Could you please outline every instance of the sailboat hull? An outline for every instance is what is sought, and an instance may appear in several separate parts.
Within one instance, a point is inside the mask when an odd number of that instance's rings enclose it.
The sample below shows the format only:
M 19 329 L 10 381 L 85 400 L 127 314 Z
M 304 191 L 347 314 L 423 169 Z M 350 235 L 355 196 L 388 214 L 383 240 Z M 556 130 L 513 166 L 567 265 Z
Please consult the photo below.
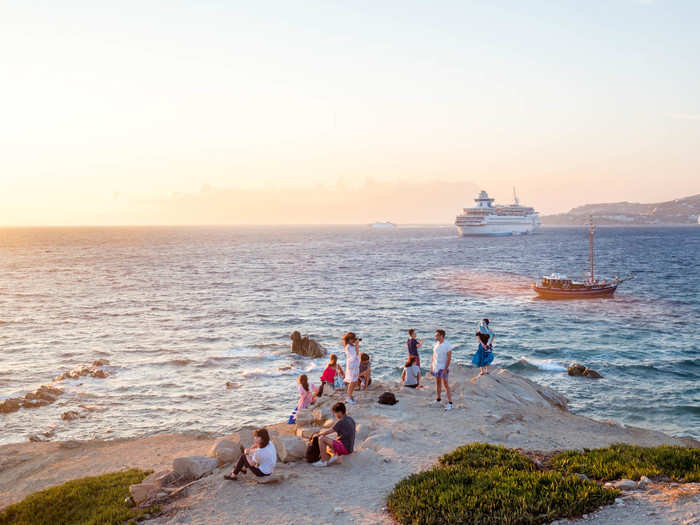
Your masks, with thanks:
M 531 285 L 533 290 L 537 293 L 539 297 L 546 299 L 574 299 L 597 298 L 607 298 L 612 297 L 617 288 L 618 284 L 616 284 L 594 286 L 582 288 L 561 288 L 543 287 L 536 284 Z

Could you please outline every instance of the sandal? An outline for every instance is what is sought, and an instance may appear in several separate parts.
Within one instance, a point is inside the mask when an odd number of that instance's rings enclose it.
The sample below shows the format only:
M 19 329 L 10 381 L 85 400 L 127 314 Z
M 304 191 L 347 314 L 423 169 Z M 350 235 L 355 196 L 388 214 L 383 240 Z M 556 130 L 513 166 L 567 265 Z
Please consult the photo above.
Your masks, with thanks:
M 237 475 L 235 474 L 230 473 L 230 474 L 223 475 L 225 479 L 234 481 L 238 479 Z

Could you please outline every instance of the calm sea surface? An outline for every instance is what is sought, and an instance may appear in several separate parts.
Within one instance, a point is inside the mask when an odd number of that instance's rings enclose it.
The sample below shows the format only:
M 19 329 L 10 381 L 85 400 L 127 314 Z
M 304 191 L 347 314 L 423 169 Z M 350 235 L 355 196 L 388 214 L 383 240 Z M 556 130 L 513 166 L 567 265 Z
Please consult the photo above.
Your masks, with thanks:
M 364 338 L 363 350 L 371 354 L 375 376 L 398 378 L 405 353 L 406 328 L 415 327 L 426 340 L 422 355 L 427 363 L 434 328 L 446 329 L 458 362 L 469 363 L 475 348 L 473 335 L 479 318 L 488 317 L 496 334 L 496 363 L 568 395 L 572 412 L 700 438 L 700 228 L 600 228 L 596 235 L 597 267 L 602 274 L 636 275 L 620 287 L 614 299 L 556 302 L 537 300 L 527 286 L 533 277 L 554 271 L 582 276 L 587 264 L 587 230 L 580 228 L 544 229 L 536 236 L 508 238 L 458 238 L 454 228 L 402 228 L 376 231 L 366 227 L 235 227 L 227 228 L 114 228 L 0 229 L 0 399 L 20 395 L 50 382 L 60 373 L 99 358 L 110 360 L 109 377 L 64 381 L 65 394 L 53 405 L 0 416 L 0 443 L 24 441 L 30 433 L 53 431 L 55 439 L 131 436 L 190 430 L 230 431 L 244 425 L 282 421 L 296 404 L 296 376 L 305 371 L 315 383 L 326 362 L 289 355 L 289 334 L 294 328 L 319 340 L 328 350 L 341 352 L 340 337 L 350 328 Z M 567 377 L 565 366 L 572 361 L 582 362 L 606 376 L 598 381 Z M 87 417 L 63 422 L 61 413 L 77 409 Z

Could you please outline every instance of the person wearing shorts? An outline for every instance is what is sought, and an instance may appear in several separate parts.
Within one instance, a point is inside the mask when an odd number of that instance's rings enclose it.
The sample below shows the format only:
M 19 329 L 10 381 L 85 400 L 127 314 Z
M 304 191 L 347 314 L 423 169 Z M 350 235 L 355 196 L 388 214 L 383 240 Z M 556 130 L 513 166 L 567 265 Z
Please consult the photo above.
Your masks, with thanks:
M 313 464 L 313 466 L 324 467 L 338 461 L 341 456 L 352 454 L 354 447 L 356 425 L 353 419 L 346 412 L 346 407 L 344 403 L 338 402 L 332 408 L 334 415 L 337 420 L 333 427 L 315 434 L 314 437 L 318 436 L 321 459 Z M 337 433 L 337 439 L 333 439 L 327 436 L 333 432 Z M 334 453 L 331 457 L 326 448 L 330 447 Z
M 451 410 L 453 407 L 448 381 L 449 371 L 449 366 L 451 362 L 452 350 L 452 346 L 449 342 L 445 340 L 445 331 L 439 328 L 435 333 L 435 344 L 433 348 L 433 354 L 431 364 L 431 374 L 436 378 L 436 405 L 441 405 L 441 389 L 443 386 L 447 395 L 448 402 L 445 406 L 445 410 Z

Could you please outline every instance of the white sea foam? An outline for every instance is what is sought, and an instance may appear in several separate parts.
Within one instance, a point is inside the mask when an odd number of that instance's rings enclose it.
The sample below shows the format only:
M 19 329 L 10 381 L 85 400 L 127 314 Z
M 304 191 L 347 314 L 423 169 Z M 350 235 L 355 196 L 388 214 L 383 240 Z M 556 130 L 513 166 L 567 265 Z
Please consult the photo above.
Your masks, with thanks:
M 534 367 L 540 370 L 546 371 L 550 371 L 559 372 L 567 371 L 567 367 L 561 363 L 551 359 L 541 359 L 527 358 L 523 356 L 520 359 L 520 363 L 526 366 Z
M 312 361 L 305 367 L 301 368 L 290 366 L 279 367 L 276 369 L 270 369 L 256 368 L 244 370 L 241 374 L 241 376 L 247 379 L 258 377 L 271 377 L 292 376 L 296 376 L 304 373 L 308 373 L 317 369 L 318 369 L 316 363 Z

